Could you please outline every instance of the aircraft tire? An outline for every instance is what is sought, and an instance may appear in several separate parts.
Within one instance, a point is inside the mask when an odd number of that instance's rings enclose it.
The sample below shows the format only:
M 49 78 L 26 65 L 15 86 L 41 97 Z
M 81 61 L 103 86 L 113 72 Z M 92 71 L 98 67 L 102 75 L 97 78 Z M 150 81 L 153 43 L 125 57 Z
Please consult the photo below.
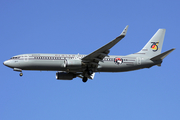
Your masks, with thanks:
M 82 81 L 85 83 L 86 81 L 87 83 L 88 78 L 87 77 L 83 77 Z
M 23 76 L 23 73 L 18 74 L 21 76 Z

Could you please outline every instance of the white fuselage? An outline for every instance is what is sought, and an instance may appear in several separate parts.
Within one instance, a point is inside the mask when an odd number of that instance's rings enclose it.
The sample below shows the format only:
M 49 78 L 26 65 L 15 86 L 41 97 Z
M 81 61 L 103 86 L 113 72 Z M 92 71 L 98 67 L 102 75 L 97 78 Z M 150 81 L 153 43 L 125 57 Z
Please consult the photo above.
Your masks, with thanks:
M 80 59 L 86 56 L 86 55 L 65 54 L 64 54 L 21 54 L 23 55 L 19 55 L 15 56 L 8 60 L 4 62 L 5 65 L 11 68 L 17 68 L 23 70 L 31 70 L 50 71 L 62 71 L 79 72 L 83 72 L 84 68 L 83 67 L 79 68 L 70 68 L 70 69 L 65 66 L 65 60 L 82 60 Z M 140 57 L 136 57 L 132 55 L 126 56 L 118 56 L 112 55 L 114 56 L 109 56 L 104 58 L 103 61 L 99 62 L 99 64 L 95 72 L 118 72 L 129 71 L 144 68 L 148 68 L 156 64 L 152 61 L 145 58 Z

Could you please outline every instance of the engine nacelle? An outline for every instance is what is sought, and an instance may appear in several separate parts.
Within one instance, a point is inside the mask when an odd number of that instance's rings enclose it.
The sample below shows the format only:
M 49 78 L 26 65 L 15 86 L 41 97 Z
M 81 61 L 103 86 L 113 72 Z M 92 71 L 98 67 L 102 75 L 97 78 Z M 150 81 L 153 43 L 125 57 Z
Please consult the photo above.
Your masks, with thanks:
M 73 69 L 76 68 L 74 69 L 81 68 L 82 67 L 82 63 L 81 60 L 77 59 L 79 60 L 74 59 L 70 60 L 72 59 L 68 60 L 65 60 L 64 63 L 64 67 L 68 68 L 69 69 Z
M 76 75 L 72 73 L 58 72 L 56 74 L 56 79 L 59 80 L 71 80 L 76 77 Z

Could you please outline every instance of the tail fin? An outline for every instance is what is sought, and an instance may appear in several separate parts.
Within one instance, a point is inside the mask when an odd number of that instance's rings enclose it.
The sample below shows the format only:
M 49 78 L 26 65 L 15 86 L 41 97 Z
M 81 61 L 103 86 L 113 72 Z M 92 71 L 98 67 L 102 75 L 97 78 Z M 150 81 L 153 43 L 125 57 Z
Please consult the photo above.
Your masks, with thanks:
M 143 48 L 142 50 L 137 53 L 140 54 L 145 54 L 146 56 L 151 58 L 160 54 L 162 49 L 164 39 L 165 33 L 166 30 L 164 29 L 159 29 L 154 35 Z

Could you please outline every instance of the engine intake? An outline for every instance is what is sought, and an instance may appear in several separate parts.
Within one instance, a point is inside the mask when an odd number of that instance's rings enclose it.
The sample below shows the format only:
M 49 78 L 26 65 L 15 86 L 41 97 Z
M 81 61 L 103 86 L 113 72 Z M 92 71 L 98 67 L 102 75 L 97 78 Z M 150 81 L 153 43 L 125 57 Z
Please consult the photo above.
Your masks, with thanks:
M 64 63 L 64 67 L 68 68 L 69 69 L 73 69 L 76 68 L 74 69 L 81 68 L 82 67 L 82 63 L 81 60 L 77 60 L 74 59 L 70 60 L 65 60 Z
M 76 77 L 76 75 L 72 73 L 61 72 L 57 72 L 56 75 L 56 79 L 59 80 L 71 80 Z

